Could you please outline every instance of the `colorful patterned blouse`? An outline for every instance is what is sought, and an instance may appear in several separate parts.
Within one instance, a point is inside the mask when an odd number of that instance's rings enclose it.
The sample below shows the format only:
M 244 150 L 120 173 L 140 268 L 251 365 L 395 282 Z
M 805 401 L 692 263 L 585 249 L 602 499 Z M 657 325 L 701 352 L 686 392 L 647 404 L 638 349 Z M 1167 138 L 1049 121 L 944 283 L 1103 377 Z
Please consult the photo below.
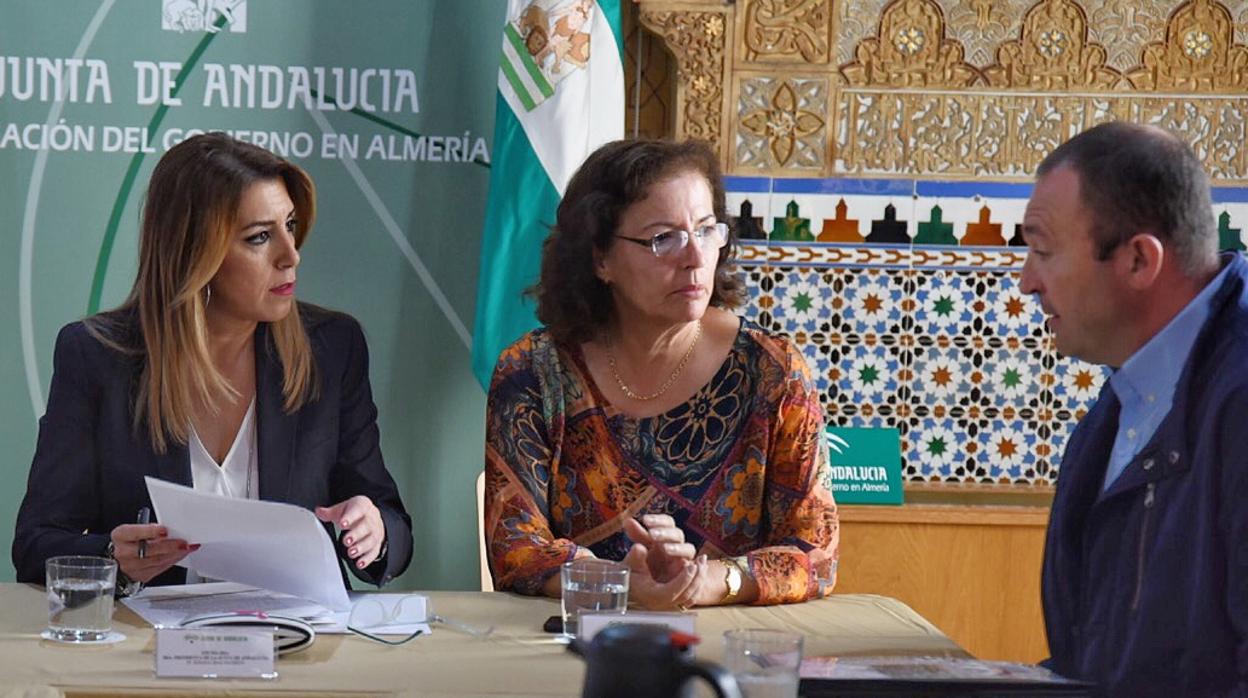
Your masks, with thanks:
M 690 543 L 711 558 L 746 555 L 759 588 L 758 604 L 795 602 L 830 594 L 835 581 L 839 535 L 837 509 L 827 485 L 822 410 L 801 354 L 787 340 L 744 321 L 727 359 L 707 385 L 687 401 L 658 416 L 636 419 L 622 414 L 603 397 L 590 376 L 579 348 L 557 347 L 544 329 L 533 331 L 502 352 L 490 386 L 487 411 L 485 532 L 496 588 L 538 595 L 544 582 L 584 547 L 600 558 L 622 560 L 631 544 L 622 529 L 622 519 L 656 512 L 671 515 Z

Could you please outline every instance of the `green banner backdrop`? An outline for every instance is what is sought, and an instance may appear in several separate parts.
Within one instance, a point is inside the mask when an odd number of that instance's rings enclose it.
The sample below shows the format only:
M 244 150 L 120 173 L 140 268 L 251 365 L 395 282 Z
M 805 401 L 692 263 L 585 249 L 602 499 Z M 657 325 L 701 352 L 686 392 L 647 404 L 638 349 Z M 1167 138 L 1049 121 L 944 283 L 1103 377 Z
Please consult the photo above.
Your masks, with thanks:
M 55 0 L 0 0 L 0 392 L 0 581 L 14 579 L 8 551 L 50 379 L 53 339 L 63 324 L 120 303 L 130 288 L 136 265 L 138 211 L 150 171 L 165 149 L 199 130 L 222 130 L 277 151 L 307 169 L 319 188 L 319 217 L 302 255 L 299 298 L 352 313 L 363 323 L 371 347 L 371 372 L 385 455 L 415 522 L 416 558 L 398 588 L 476 588 L 475 478 L 482 465 L 484 397 L 470 370 L 470 336 L 495 103 L 498 45 L 506 3 L 482 0 Z

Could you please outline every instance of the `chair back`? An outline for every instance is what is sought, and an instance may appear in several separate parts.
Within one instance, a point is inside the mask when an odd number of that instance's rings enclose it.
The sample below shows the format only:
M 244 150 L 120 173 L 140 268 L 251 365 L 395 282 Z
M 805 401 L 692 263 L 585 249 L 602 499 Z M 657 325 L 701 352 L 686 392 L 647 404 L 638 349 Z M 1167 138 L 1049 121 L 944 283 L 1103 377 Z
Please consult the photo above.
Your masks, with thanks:
M 494 587 L 488 561 L 485 539 L 484 503 L 485 489 L 485 474 L 483 470 L 476 480 L 476 493 L 480 573 L 480 585 L 482 591 L 494 591 Z

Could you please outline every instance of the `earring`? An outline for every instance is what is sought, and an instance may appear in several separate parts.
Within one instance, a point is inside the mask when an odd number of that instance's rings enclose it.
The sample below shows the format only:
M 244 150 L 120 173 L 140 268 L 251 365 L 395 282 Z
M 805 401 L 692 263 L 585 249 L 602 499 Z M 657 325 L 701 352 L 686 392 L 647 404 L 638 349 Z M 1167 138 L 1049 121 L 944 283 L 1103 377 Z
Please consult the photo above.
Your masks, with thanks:
M 205 287 L 205 299 L 204 304 L 206 308 L 210 304 L 212 294 L 210 286 L 206 285 Z

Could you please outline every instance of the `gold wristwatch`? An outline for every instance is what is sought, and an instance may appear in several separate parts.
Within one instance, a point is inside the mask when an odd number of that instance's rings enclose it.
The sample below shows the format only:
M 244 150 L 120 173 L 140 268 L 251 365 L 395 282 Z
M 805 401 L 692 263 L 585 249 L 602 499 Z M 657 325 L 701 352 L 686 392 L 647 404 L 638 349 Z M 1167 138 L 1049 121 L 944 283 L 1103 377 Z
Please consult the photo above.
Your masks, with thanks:
M 748 560 L 741 558 L 722 558 L 726 571 L 725 580 L 727 592 L 723 599 L 723 603 L 734 603 L 742 589 L 744 578 L 748 572 Z

